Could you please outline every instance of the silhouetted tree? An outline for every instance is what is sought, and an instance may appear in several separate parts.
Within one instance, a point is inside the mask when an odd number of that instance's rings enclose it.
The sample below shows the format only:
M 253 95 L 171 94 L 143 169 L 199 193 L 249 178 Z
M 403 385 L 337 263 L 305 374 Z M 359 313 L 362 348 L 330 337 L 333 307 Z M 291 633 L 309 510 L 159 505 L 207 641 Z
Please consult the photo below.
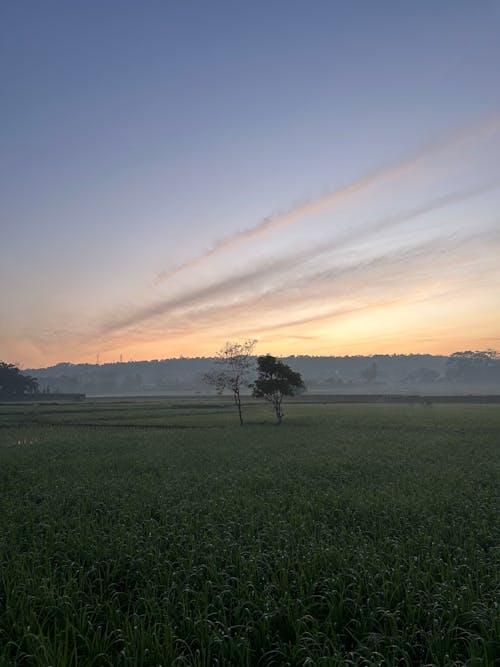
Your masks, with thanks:
M 259 356 L 257 360 L 257 366 L 258 376 L 252 387 L 254 396 L 263 398 L 273 405 L 276 415 L 278 424 L 281 424 L 283 418 L 282 403 L 284 396 L 292 396 L 306 388 L 300 373 L 293 371 L 287 364 L 268 354 L 263 356 Z
M 223 369 L 208 372 L 203 376 L 203 381 L 208 384 L 214 386 L 218 394 L 222 394 L 227 389 L 231 391 L 233 396 L 234 402 L 238 410 L 240 425 L 243 425 L 243 419 L 241 401 L 241 389 L 246 383 L 253 364 L 253 359 L 252 354 L 257 340 L 250 339 L 242 343 L 232 342 L 227 342 L 224 348 L 217 353 L 216 358 L 216 363 Z
M 466 351 L 453 353 L 448 359 L 446 363 L 446 374 L 448 378 L 452 380 L 471 381 L 487 380 L 494 377 L 500 365 L 500 361 L 498 353 L 493 349 L 482 351 Z
M 0 362 L 0 397 L 13 397 L 36 393 L 38 389 L 38 383 L 36 379 L 30 376 L 22 374 L 19 368 L 12 364 Z

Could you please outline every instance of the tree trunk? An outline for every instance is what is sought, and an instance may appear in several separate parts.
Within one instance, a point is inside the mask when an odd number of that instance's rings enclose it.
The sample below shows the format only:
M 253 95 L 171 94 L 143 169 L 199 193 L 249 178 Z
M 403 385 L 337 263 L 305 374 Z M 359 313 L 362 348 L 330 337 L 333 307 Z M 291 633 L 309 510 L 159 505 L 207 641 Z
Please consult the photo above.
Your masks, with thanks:
M 280 424 L 282 423 L 282 415 L 283 417 L 281 410 L 281 401 L 276 401 L 275 406 L 275 410 L 277 419 L 277 423 Z
M 234 392 L 234 396 L 236 405 L 237 405 L 240 423 L 241 427 L 243 424 L 243 419 L 241 405 L 241 399 L 240 395 L 239 390 Z

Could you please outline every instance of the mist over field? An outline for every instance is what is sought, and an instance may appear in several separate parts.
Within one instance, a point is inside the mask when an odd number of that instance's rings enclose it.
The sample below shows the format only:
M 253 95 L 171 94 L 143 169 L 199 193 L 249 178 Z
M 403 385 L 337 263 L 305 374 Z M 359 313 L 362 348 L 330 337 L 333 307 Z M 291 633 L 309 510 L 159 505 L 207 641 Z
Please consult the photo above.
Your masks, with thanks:
M 480 353 L 463 353 L 451 357 L 434 355 L 386 355 L 342 357 L 318 357 L 302 356 L 284 357 L 283 361 L 300 372 L 310 393 L 370 393 L 374 394 L 415 392 L 432 394 L 495 393 L 500 392 L 500 358 L 481 357 Z M 215 393 L 203 380 L 204 375 L 214 368 L 216 358 L 192 358 L 121 362 L 108 364 L 75 364 L 63 363 L 44 369 L 26 369 L 27 373 L 36 377 L 42 390 L 54 392 L 78 392 L 101 395 L 150 395 L 166 393 Z M 249 393 L 248 388 L 243 387 L 244 393 Z

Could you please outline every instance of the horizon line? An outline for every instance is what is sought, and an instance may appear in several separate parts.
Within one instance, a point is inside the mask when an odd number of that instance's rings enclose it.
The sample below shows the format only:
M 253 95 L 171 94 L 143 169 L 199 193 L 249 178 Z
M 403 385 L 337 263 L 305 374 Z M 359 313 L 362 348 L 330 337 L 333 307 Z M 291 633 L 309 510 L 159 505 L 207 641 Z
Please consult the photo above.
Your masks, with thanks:
M 294 354 L 280 355 L 276 354 L 270 355 L 280 359 L 297 358 L 336 358 L 341 359 L 359 357 L 368 359 L 378 357 L 399 357 L 416 356 L 439 357 L 447 358 L 457 353 L 480 352 L 492 351 L 497 352 L 494 348 L 487 348 L 483 349 L 463 349 L 448 353 L 416 352 L 383 353 L 363 354 Z M 38 370 L 44 370 L 61 365 L 102 367 L 112 365 L 127 365 L 133 363 L 149 363 L 170 361 L 191 360 L 208 360 L 217 359 L 217 354 L 211 355 L 194 356 L 184 355 L 173 357 L 144 359 L 130 359 L 127 361 L 105 361 L 97 363 L 93 362 L 82 362 L 60 361 L 50 365 L 41 367 L 27 367 L 24 370 L 19 362 L 5 362 L 12 363 L 17 366 L 23 371 Z M 255 354 L 250 356 L 256 358 L 270 353 L 268 352 L 263 354 Z

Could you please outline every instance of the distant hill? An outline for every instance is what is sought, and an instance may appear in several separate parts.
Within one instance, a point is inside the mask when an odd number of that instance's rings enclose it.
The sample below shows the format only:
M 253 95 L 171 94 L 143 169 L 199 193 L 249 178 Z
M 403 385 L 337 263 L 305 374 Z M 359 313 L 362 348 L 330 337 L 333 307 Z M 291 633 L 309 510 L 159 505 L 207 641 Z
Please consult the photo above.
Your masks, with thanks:
M 431 390 L 435 393 L 478 391 L 500 391 L 500 361 L 498 357 L 485 359 L 473 356 L 486 353 L 463 353 L 464 357 L 423 354 L 401 355 L 350 356 L 339 357 L 329 356 L 292 356 L 284 358 L 285 363 L 301 373 L 310 392 L 370 393 L 425 391 Z M 213 393 L 212 389 L 203 383 L 203 375 L 214 366 L 215 358 L 198 357 L 102 364 L 82 364 L 60 363 L 51 367 L 39 369 L 26 369 L 27 373 L 37 377 L 41 391 L 83 393 L 89 395 L 147 395 L 175 393 Z

